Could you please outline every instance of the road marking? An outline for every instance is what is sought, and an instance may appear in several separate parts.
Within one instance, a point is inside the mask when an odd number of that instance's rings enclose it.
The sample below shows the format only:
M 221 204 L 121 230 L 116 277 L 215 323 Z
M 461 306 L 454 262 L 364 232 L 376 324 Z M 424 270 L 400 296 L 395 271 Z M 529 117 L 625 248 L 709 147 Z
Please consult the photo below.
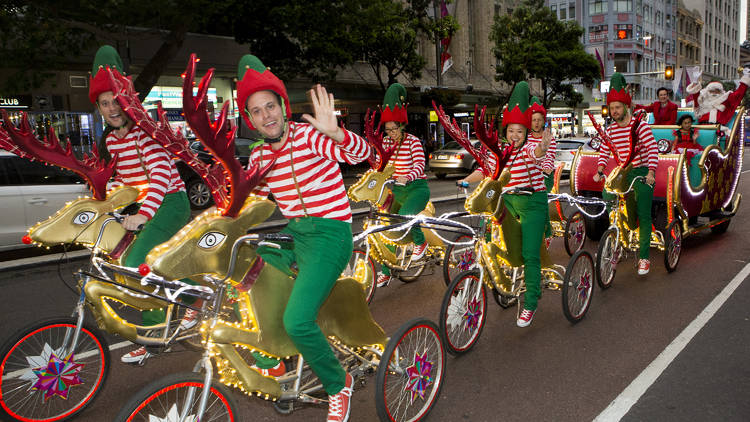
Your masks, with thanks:
M 730 282 L 704 309 L 639 375 L 621 394 L 610 403 L 608 407 L 593 420 L 599 422 L 619 421 L 640 398 L 700 330 L 713 316 L 740 285 L 750 274 L 750 264 L 747 264 Z

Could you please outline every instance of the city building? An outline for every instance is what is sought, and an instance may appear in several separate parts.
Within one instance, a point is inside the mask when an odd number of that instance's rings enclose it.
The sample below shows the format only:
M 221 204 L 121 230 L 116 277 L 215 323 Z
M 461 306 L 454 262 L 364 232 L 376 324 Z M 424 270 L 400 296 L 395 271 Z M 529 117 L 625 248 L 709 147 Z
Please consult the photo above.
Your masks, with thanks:
M 727 80 L 734 80 L 739 78 L 738 74 L 740 37 L 739 31 L 740 23 L 740 0 L 682 0 L 687 9 L 701 11 L 703 20 L 702 47 L 701 64 L 703 71 L 703 80 L 707 81 L 712 79 Z
M 702 45 L 701 41 L 702 37 L 704 23 L 701 11 L 697 9 L 688 9 L 683 0 L 678 0 L 677 17 L 677 38 L 678 46 L 676 66 L 677 69 L 686 66 L 700 65 L 702 58 Z

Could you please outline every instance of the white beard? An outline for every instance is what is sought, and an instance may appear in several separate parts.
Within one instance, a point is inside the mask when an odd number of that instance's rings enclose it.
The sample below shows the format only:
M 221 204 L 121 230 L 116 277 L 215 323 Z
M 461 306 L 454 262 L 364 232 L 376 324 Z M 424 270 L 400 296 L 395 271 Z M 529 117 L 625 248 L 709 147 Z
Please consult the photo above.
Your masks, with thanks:
M 714 110 L 717 110 L 723 112 L 725 109 L 724 103 L 731 92 L 723 92 L 720 94 L 710 94 L 705 87 L 700 93 L 698 99 L 698 107 L 696 110 L 696 116 L 699 117 L 709 113 Z

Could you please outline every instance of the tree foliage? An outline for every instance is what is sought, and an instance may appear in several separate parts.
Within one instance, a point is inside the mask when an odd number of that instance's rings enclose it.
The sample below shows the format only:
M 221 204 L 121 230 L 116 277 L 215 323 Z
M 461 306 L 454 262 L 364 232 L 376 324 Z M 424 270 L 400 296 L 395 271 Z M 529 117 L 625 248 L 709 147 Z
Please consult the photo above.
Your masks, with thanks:
M 104 43 L 116 44 L 125 41 L 128 27 L 157 34 L 162 38 L 162 44 L 140 72 L 133 83 L 143 99 L 151 89 L 167 65 L 176 55 L 183 43 L 188 31 L 226 35 L 226 16 L 233 2 L 215 2 L 211 0 L 163 0 L 158 2 L 143 0 L 71 0 L 63 2 L 52 0 L 21 1 L 11 0 L 0 4 L 0 24 L 4 30 L 0 34 L 0 61 L 2 67 L 16 70 L 0 88 L 11 93 L 26 91 L 37 88 L 53 75 L 52 70 L 60 69 L 83 54 Z
M 571 81 L 579 81 L 590 86 L 599 75 L 598 63 L 590 54 L 586 53 L 580 40 L 584 30 L 574 21 L 559 21 L 554 13 L 544 5 L 544 0 L 524 0 L 520 6 L 514 10 L 512 15 L 497 15 L 489 38 L 494 44 L 493 52 L 500 63 L 496 66 L 496 80 L 513 84 L 521 80 L 540 79 L 542 84 L 542 101 L 547 108 L 552 100 L 558 98 L 570 106 L 575 106 L 583 99 L 582 95 L 574 91 Z

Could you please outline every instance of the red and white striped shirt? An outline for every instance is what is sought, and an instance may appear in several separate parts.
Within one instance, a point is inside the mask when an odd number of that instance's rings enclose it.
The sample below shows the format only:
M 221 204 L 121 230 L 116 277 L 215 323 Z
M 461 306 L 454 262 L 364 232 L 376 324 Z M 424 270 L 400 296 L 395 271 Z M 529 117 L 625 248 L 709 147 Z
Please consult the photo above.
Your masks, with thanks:
M 144 215 L 150 220 L 161 205 L 165 195 L 185 190 L 185 186 L 168 152 L 159 144 L 138 127 L 134 125 L 128 133 L 122 138 L 118 138 L 113 131 L 108 135 L 105 141 L 107 149 L 113 158 L 117 153 L 116 173 L 114 185 L 128 185 L 137 188 L 140 193 L 138 199 L 141 203 L 139 214 Z
M 650 127 L 647 123 L 641 122 L 638 128 L 638 145 L 636 145 L 636 152 L 632 162 L 634 168 L 647 166 L 651 170 L 656 171 L 658 163 L 658 153 L 657 146 Z M 607 133 L 615 147 L 620 160 L 626 159 L 630 149 L 630 132 L 635 120 L 632 116 L 629 124 L 625 127 L 621 127 L 616 123 L 611 124 L 607 129 Z M 597 166 L 605 166 L 610 158 L 611 152 L 608 143 L 602 143 L 599 153 Z
M 370 154 L 370 148 L 364 139 L 352 132 L 344 130 L 345 138 L 340 144 L 318 131 L 311 124 L 290 122 L 289 137 L 279 151 L 273 151 L 270 144 L 264 144 L 251 152 L 249 164 L 259 163 L 261 169 L 276 157 L 276 162 L 263 181 L 253 190 L 254 194 L 265 196 L 272 193 L 282 213 L 286 218 L 305 217 L 305 207 L 309 216 L 327 218 L 348 222 L 352 222 L 352 214 L 338 162 L 355 164 L 365 160 Z M 299 192 L 302 196 L 302 201 L 296 188 L 292 170 L 299 185 Z
M 541 167 L 541 163 L 542 159 L 538 159 L 535 155 L 536 143 L 526 142 L 518 148 L 513 148 L 511 154 L 511 158 L 509 163 L 510 167 L 509 171 L 511 176 L 509 181 L 504 188 L 504 191 L 510 188 L 523 187 L 530 187 L 536 192 L 545 192 L 546 188 L 543 177 Z
M 547 172 L 551 172 L 555 169 L 556 147 L 556 140 L 553 138 L 550 142 L 546 153 L 544 157 L 541 162 L 541 167 L 543 171 Z M 530 131 L 529 133 L 527 143 L 531 143 L 536 146 L 541 142 L 542 138 L 541 136 L 539 137 L 534 136 Z
M 398 145 L 389 161 L 395 166 L 395 171 L 392 177 L 394 179 L 402 176 L 407 178 L 408 182 L 426 178 L 424 171 L 425 167 L 425 156 L 423 147 L 419 138 L 411 134 L 404 133 L 404 139 L 399 143 L 397 143 L 389 137 L 383 137 L 383 145 L 385 149 L 389 149 L 396 145 Z

